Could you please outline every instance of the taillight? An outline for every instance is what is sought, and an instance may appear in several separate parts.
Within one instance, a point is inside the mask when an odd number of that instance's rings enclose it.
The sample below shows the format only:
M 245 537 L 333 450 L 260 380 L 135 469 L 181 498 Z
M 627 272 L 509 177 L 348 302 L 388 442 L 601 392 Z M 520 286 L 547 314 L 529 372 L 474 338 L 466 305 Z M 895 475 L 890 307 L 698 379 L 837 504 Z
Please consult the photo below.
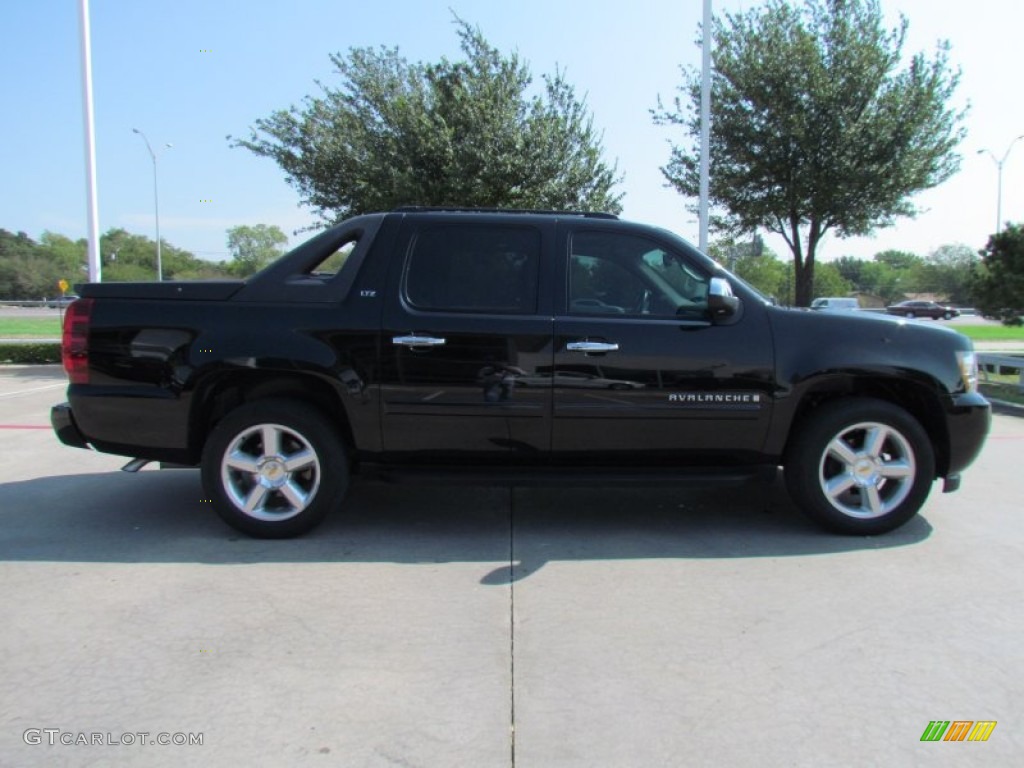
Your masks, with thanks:
M 83 298 L 75 301 L 68 306 L 64 318 L 62 340 L 62 358 L 64 368 L 71 384 L 84 384 L 89 382 L 88 351 L 88 339 L 89 327 L 93 305 L 93 299 Z

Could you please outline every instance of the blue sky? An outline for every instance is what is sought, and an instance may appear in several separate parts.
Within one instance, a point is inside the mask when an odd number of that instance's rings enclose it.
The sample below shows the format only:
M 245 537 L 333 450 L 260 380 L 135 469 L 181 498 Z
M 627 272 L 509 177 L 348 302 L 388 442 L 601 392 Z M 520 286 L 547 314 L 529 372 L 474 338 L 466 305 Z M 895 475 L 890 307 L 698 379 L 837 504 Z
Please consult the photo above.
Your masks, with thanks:
M 537 76 L 560 66 L 588 101 L 607 153 L 624 175 L 624 217 L 665 226 L 696 242 L 698 227 L 683 198 L 665 187 L 658 167 L 668 161 L 668 139 L 684 139 L 677 131 L 652 125 L 648 113 L 660 95 L 670 100 L 680 80 L 679 65 L 699 65 L 700 51 L 694 44 L 701 15 L 701 0 L 587 0 L 520 0 L 514 3 L 412 0 L 373 3 L 344 0 L 91 0 L 91 12 L 100 230 L 117 227 L 153 236 L 152 163 L 135 126 L 145 131 L 155 148 L 173 143 L 159 158 L 161 233 L 165 240 L 210 259 L 226 258 L 225 229 L 240 224 L 276 224 L 297 244 L 308 235 L 293 232 L 314 222 L 274 162 L 229 146 L 226 135 L 245 135 L 254 121 L 316 92 L 315 80 L 336 84 L 328 54 L 363 46 L 397 46 L 409 60 L 435 60 L 460 53 L 449 9 L 482 28 L 487 39 L 505 52 L 516 50 Z M 1024 4 L 1011 0 L 882 0 L 887 16 L 905 13 L 911 22 L 908 52 L 933 50 L 939 38 L 951 41 L 953 62 L 964 70 L 958 100 L 971 105 L 961 173 L 942 186 L 915 198 L 925 213 L 865 239 L 827 239 L 820 253 L 826 260 L 846 254 L 867 258 L 888 247 L 925 254 L 947 242 L 982 247 L 996 220 L 996 166 L 976 150 L 987 147 L 1001 157 L 1012 138 L 1024 133 L 1024 100 L 1020 99 L 1019 34 L 1024 25 Z M 6 106 L 0 129 L 3 174 L 0 178 L 0 227 L 38 237 L 45 229 L 80 238 L 86 234 L 85 173 L 77 0 L 3 0 L 0 17 L 6 40 L 0 51 L 0 102 Z M 1003 169 L 1003 220 L 1024 221 L 1024 143 L 1018 143 Z M 714 0 L 715 12 L 754 7 L 756 1 Z M 778 252 L 786 252 L 781 240 L 767 240 Z

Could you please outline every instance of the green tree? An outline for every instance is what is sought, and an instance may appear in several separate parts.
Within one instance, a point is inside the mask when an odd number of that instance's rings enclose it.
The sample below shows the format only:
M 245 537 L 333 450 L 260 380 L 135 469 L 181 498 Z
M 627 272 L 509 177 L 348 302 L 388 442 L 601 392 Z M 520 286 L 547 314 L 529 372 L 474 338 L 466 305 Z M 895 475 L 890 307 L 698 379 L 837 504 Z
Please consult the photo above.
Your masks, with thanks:
M 37 244 L 24 233 L 12 234 L 0 228 L 0 297 L 12 299 L 32 299 L 51 298 L 59 294 L 58 281 L 65 278 L 72 285 L 88 280 L 86 246 L 85 239 L 73 240 L 59 233 L 44 232 Z M 123 229 L 113 227 L 101 236 L 100 249 L 103 268 L 102 278 L 105 282 L 152 281 L 156 277 L 155 242 L 147 237 L 130 233 Z M 165 279 L 189 279 L 223 277 L 229 273 L 222 266 L 199 259 L 189 252 L 162 241 L 162 255 Z
M 81 262 L 76 265 L 79 256 L 77 244 L 63 236 L 45 232 L 37 243 L 21 231 L 16 235 L 0 229 L 0 297 L 7 299 L 27 299 L 36 300 L 59 295 L 58 280 L 67 279 L 71 284 L 84 278 L 80 268 L 84 264 L 84 248 Z
M 851 284 L 854 290 L 865 291 L 864 285 L 866 281 L 865 268 L 866 262 L 853 256 L 846 255 L 841 257 L 833 262 L 840 275 Z
M 746 241 L 738 241 L 732 237 L 720 238 L 709 245 L 708 252 L 713 258 L 725 265 L 734 273 L 767 296 L 782 304 L 790 304 L 792 300 L 791 281 L 785 266 L 772 249 L 766 246 L 761 238 L 756 236 Z
M 757 258 L 767 255 L 777 259 L 777 255 L 771 249 L 766 247 L 762 238 L 756 235 L 748 240 L 739 240 L 734 237 L 726 237 L 720 238 L 709 244 L 708 254 L 721 263 L 727 266 L 730 270 L 735 271 L 736 264 L 741 260 L 752 258 Z
M 884 264 L 895 270 L 902 271 L 909 271 L 921 266 L 923 262 L 920 256 L 911 252 L 891 249 L 874 254 L 874 261 Z
M 37 244 L 24 232 L 12 233 L 4 229 L 0 228 L 0 258 L 18 258 L 32 255 L 35 251 Z
M 104 282 L 122 282 L 151 281 L 156 279 L 156 242 L 146 236 L 130 233 L 120 228 L 112 228 L 102 235 L 100 241 L 100 250 L 102 265 L 102 278 Z M 207 264 L 189 252 L 174 246 L 161 238 L 161 256 L 164 280 L 180 280 L 182 276 L 204 268 Z
M 981 265 L 973 282 L 975 304 L 983 314 L 998 317 L 1005 325 L 1022 325 L 1021 316 L 1024 312 L 1024 227 L 1018 224 L 1008 224 L 1003 231 L 990 237 L 985 249 L 981 253 Z
M 709 255 L 728 266 L 730 270 L 767 296 L 784 305 L 792 305 L 794 296 L 792 272 L 771 248 L 766 247 L 760 238 L 755 237 L 749 241 L 738 242 L 731 238 L 718 239 L 708 247 Z M 851 292 L 852 283 L 844 277 L 836 265 L 828 263 L 820 266 L 815 278 L 814 296 L 844 296 Z
M 602 158 L 602 144 L 584 100 L 579 99 L 561 71 L 543 77 L 543 95 L 528 95 L 533 76 L 515 54 L 505 56 L 489 44 L 477 29 L 456 17 L 456 26 L 465 60 L 410 64 L 395 48 L 352 48 L 346 57 L 335 53 L 330 58 L 342 80 L 338 89 L 320 85 L 323 96 L 306 98 L 302 109 L 293 107 L 256 121 L 248 139 L 228 137 L 232 144 L 276 161 L 303 199 L 327 223 L 351 215 L 409 205 L 508 207 L 620 211 L 620 196 L 611 191 L 621 178 Z
M 925 257 L 921 272 L 921 290 L 937 294 L 950 303 L 964 305 L 968 304 L 972 301 L 973 276 L 980 262 L 978 254 L 968 246 L 963 244 L 949 244 L 941 246 Z
M 725 213 L 712 221 L 717 230 L 738 233 L 763 229 L 783 235 L 793 255 L 796 304 L 806 306 L 813 296 L 816 248 L 829 231 L 840 237 L 863 235 L 916 212 L 909 196 L 942 183 L 960 167 L 954 149 L 963 137 L 963 112 L 947 107 L 960 77 L 948 64 L 948 44 L 940 43 L 933 59 L 917 53 L 900 69 L 908 21 L 904 17 L 895 29 L 886 30 L 877 0 L 808 0 L 798 8 L 783 0 L 770 0 L 762 6 L 714 19 L 711 140 L 711 202 Z M 682 125 L 693 138 L 692 147 L 674 146 L 669 162 L 661 171 L 680 193 L 693 197 L 699 192 L 700 72 L 689 69 L 671 110 L 659 103 L 653 114 L 656 123 Z
M 851 284 L 844 278 L 836 265 L 829 262 L 819 264 L 814 276 L 814 287 L 813 292 L 815 296 L 848 296 L 852 290 Z
M 34 292 L 29 279 L 33 271 L 31 266 L 37 257 L 37 244 L 24 232 L 13 233 L 0 228 L 0 298 L 11 300 L 41 298 L 43 294 Z
M 197 258 L 189 265 L 184 267 L 179 271 L 175 273 L 173 279 L 178 281 L 220 279 L 231 277 L 230 265 L 224 261 L 214 262 Z
M 790 273 L 785 264 L 773 255 L 754 256 L 749 254 L 739 258 L 736 262 L 733 271 L 742 278 L 767 296 L 782 304 L 787 305 L 792 303 L 792 289 L 790 277 Z
M 889 304 L 905 299 L 909 295 L 928 291 L 924 282 L 925 261 L 915 253 L 890 249 L 875 254 L 873 267 L 867 273 L 873 277 L 875 287 L 874 292 Z
M 885 251 L 875 255 L 874 259 L 869 261 L 849 256 L 844 256 L 832 263 L 838 272 L 848 283 L 851 290 L 880 299 L 882 303 L 888 304 L 903 299 L 907 293 L 919 290 L 918 283 L 924 264 L 923 260 L 914 254 L 897 251 Z
M 4 257 L 0 254 L 0 298 L 7 300 L 15 300 L 23 298 L 20 294 L 20 287 L 18 281 L 19 277 L 19 273 L 14 259 Z
M 38 251 L 43 255 L 51 259 L 63 273 L 64 277 L 70 284 L 88 279 L 87 254 L 87 242 L 84 238 L 74 241 L 64 235 L 45 231 L 40 238 Z
M 287 236 L 276 226 L 259 224 L 252 226 L 241 225 L 229 229 L 227 233 L 227 243 L 232 259 L 229 269 L 231 273 L 239 277 L 246 277 L 254 274 L 284 253 L 283 247 L 288 241 Z
M 907 298 L 907 294 L 916 292 L 915 287 L 910 280 L 912 273 L 899 271 L 883 262 L 870 262 L 865 269 L 865 273 L 871 286 L 870 293 L 879 297 L 885 305 L 892 304 Z

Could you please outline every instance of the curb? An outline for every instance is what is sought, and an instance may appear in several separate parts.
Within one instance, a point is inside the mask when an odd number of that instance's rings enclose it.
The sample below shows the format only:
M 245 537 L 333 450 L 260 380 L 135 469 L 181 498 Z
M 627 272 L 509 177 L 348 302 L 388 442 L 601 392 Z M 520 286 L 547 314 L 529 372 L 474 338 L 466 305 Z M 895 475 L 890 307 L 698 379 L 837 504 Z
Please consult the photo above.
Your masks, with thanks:
M 1024 405 L 986 397 L 992 407 L 993 412 L 1013 416 L 1024 418 Z

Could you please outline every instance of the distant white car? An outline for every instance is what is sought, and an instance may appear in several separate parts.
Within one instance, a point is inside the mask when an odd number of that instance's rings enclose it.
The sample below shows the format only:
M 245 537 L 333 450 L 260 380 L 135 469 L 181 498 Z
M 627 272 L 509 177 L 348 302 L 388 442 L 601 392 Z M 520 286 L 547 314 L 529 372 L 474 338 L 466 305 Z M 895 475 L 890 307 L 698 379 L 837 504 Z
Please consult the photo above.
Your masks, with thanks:
M 847 297 L 823 297 L 812 300 L 811 309 L 816 310 L 841 311 L 849 311 L 859 309 L 859 303 L 857 298 Z

